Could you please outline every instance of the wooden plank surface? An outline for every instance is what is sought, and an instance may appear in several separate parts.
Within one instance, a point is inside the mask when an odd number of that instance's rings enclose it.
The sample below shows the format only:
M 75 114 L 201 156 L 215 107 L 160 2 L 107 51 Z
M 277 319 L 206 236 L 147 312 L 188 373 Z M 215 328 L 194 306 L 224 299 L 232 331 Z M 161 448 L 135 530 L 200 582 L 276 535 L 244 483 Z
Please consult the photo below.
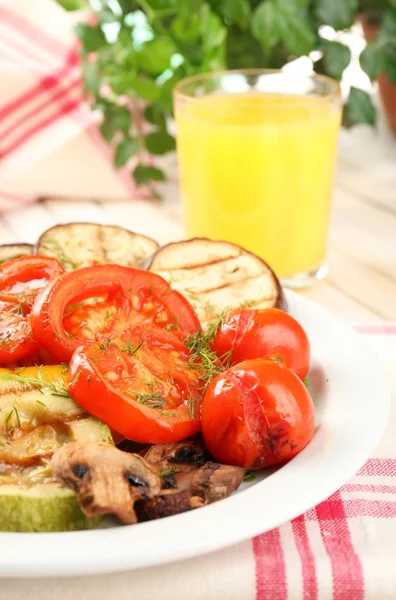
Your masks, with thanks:
M 301 293 L 332 310 L 350 321 L 365 323 L 396 320 L 396 141 L 387 136 L 385 140 L 366 128 L 362 129 L 357 128 L 356 132 L 343 132 L 341 136 L 338 168 L 334 193 L 333 211 L 329 247 L 329 274 L 326 280 Z M 173 180 L 162 187 L 164 198 L 162 202 L 139 200 L 125 202 L 88 200 L 84 201 L 48 200 L 5 214 L 0 220 L 0 243 L 19 241 L 34 242 L 43 230 L 56 223 L 75 221 L 92 221 L 115 224 L 152 236 L 162 243 L 179 239 L 183 236 L 183 231 L 177 181 Z

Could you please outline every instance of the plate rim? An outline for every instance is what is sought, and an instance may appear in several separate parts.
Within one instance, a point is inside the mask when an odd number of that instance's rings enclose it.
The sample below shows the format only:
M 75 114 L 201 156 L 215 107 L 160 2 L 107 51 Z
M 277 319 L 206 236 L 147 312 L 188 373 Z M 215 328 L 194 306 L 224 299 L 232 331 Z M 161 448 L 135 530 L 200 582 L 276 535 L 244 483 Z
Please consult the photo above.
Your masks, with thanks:
M 311 475 L 306 472 L 305 457 L 313 454 L 321 436 L 318 434 L 304 451 L 266 479 L 233 496 L 199 510 L 137 525 L 84 531 L 51 533 L 24 533 L 0 532 L 0 578 L 27 578 L 87 575 L 126 571 L 163 564 L 212 552 L 238 543 L 276 527 L 304 513 L 329 497 L 357 472 L 371 454 L 381 438 L 387 424 L 391 401 L 390 387 L 382 365 L 372 348 L 352 326 L 324 307 L 310 299 L 286 290 L 287 299 L 292 309 L 312 312 L 332 321 L 335 329 L 348 330 L 348 340 L 358 344 L 371 366 L 371 376 L 366 385 L 375 384 L 376 398 L 381 398 L 380 406 L 376 401 L 376 419 L 374 428 L 370 428 L 364 448 L 349 446 L 350 453 L 346 461 L 332 470 L 326 482 L 317 488 L 312 487 Z M 271 525 L 261 525 L 260 498 L 274 492 L 276 499 L 278 516 Z M 144 552 L 138 556 L 125 550 L 136 544 L 136 538 L 150 538 L 156 535 L 171 539 L 169 552 L 165 552 L 163 546 L 147 548 L 143 539 Z M 288 479 L 289 485 L 301 483 L 301 467 L 304 472 L 305 485 L 295 490 L 294 507 L 288 509 L 284 499 L 275 495 Z M 314 458 L 307 462 L 318 471 Z M 231 517 L 234 528 L 225 525 Z M 77 545 L 80 549 L 78 554 L 72 551 Z M 56 545 L 58 537 L 62 535 L 62 542 Z M 370 417 L 365 415 L 359 418 L 364 421 Z

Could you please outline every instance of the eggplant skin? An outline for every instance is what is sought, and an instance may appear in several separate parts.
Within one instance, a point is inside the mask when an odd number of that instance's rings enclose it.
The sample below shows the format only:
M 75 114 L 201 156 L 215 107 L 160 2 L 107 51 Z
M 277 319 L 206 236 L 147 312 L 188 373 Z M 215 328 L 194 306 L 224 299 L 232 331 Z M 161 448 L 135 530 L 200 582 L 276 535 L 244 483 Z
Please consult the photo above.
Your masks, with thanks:
M 25 243 L 6 244 L 0 245 L 0 264 L 18 258 L 25 256 L 29 256 L 33 254 L 34 249 L 33 245 Z
M 252 308 L 279 308 L 287 311 L 287 304 L 282 287 L 275 273 L 265 261 L 253 253 L 235 244 L 203 238 L 193 238 L 188 240 L 167 244 L 155 252 L 146 265 L 147 269 L 160 275 L 169 282 L 172 287 L 182 293 L 194 307 L 203 325 L 213 322 L 226 308 L 236 308 L 240 306 Z
M 142 268 L 148 257 L 159 248 L 158 243 L 151 238 L 117 226 L 75 222 L 55 225 L 41 235 L 34 248 L 34 253 L 57 258 L 67 271 L 98 264 L 117 264 L 128 267 L 137 268 Z

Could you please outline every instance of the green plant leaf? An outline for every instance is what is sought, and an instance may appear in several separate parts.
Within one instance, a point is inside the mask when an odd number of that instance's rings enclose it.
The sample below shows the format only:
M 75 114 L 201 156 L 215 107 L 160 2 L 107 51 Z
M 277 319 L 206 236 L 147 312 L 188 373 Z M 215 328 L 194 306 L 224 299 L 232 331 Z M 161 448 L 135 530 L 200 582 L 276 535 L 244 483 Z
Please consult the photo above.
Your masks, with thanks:
M 293 54 L 296 56 L 308 55 L 314 48 L 317 37 L 310 27 L 309 23 L 299 15 L 295 14 L 288 22 L 285 18 L 284 24 L 285 26 L 281 36 L 284 44 L 289 50 Z
M 77 35 L 81 39 L 85 52 L 94 52 L 98 50 L 102 47 L 107 45 L 107 41 L 101 28 L 97 26 L 92 27 L 84 23 L 78 23 L 75 27 L 75 31 Z
M 136 55 L 137 64 L 141 71 L 151 75 L 157 76 L 167 69 L 171 67 L 171 57 L 176 51 L 175 46 L 170 38 L 164 35 L 143 44 L 141 50 Z
M 149 101 L 154 101 L 159 98 L 161 93 L 160 88 L 153 80 L 146 77 L 136 77 L 130 84 L 130 88 L 136 92 L 139 96 Z
M 162 170 L 155 167 L 148 166 L 142 165 L 137 165 L 133 172 L 133 176 L 135 181 L 137 185 L 141 185 L 146 184 L 152 181 L 165 181 L 166 179 L 165 175 Z
M 144 114 L 145 118 L 148 122 L 158 126 L 162 129 L 164 129 L 166 125 L 165 116 L 163 110 L 157 104 L 153 104 L 146 107 Z
M 100 85 L 100 78 L 98 72 L 96 63 L 91 63 L 83 58 L 81 62 L 81 67 L 83 76 L 84 88 L 87 91 L 93 93 L 96 97 L 99 93 Z
M 110 85 L 114 93 L 118 95 L 122 95 L 127 93 L 129 89 L 131 89 L 136 80 L 136 74 L 132 72 L 125 72 L 119 71 L 119 72 L 102 77 L 104 81 Z
M 175 149 L 175 139 L 165 131 L 159 132 L 154 132 L 147 135 L 145 139 L 145 144 L 148 151 L 152 154 L 164 154 L 170 151 Z
M 120 131 L 127 135 L 131 125 L 131 115 L 127 108 L 114 105 L 108 105 L 104 111 L 104 120 L 100 127 L 100 131 L 105 139 L 110 142 L 113 138 L 116 132 Z
M 184 41 L 190 41 L 198 39 L 200 34 L 201 26 L 200 22 L 199 15 L 195 13 L 196 14 L 187 14 L 189 15 L 180 14 L 177 18 L 173 19 L 171 26 L 171 30 L 172 34 L 177 40 Z
M 384 69 L 386 61 L 385 56 L 381 49 L 375 41 L 369 43 L 366 47 L 361 53 L 359 57 L 360 66 L 367 74 L 373 82 Z
M 383 15 L 381 27 L 381 33 L 383 32 L 389 36 L 389 41 L 395 42 L 396 34 L 396 8 L 389 7 L 384 11 Z
M 212 3 L 212 7 L 225 19 L 227 24 L 235 24 L 242 29 L 246 29 L 249 23 L 251 13 L 251 9 L 248 0 L 214 0 Z
M 136 139 L 126 137 L 117 146 L 114 158 L 114 163 L 117 168 L 124 166 L 133 155 L 136 154 L 138 146 Z
M 291 54 L 298 56 L 307 55 L 314 48 L 317 38 L 317 34 L 313 31 L 307 17 L 306 11 L 296 4 L 295 0 L 266 0 L 261 3 L 253 14 L 252 23 L 252 31 L 256 38 L 259 39 L 265 51 L 269 52 L 281 41 Z
M 225 40 L 226 36 L 226 28 L 219 16 L 211 11 L 207 5 L 205 5 L 200 12 L 200 18 L 202 42 L 202 50 L 204 55 L 221 46 Z
M 375 125 L 376 121 L 376 111 L 369 94 L 358 88 L 351 87 L 348 100 L 344 107 L 343 122 L 346 127 L 350 127 L 356 124 L 361 123 Z
M 252 32 L 255 38 L 259 40 L 263 48 L 267 53 L 279 42 L 282 30 L 279 24 L 278 12 L 273 0 L 265 0 L 259 4 L 253 13 L 251 23 Z
M 395 55 L 392 60 L 388 60 L 385 68 L 386 74 L 390 81 L 395 84 L 396 82 L 396 52 Z
M 323 52 L 323 60 L 324 72 L 328 75 L 340 81 L 344 70 L 349 65 L 351 58 L 351 53 L 349 48 L 343 44 L 335 41 L 321 40 L 320 48 Z
M 72 11 L 90 7 L 89 6 L 89 4 L 87 0 L 57 0 L 58 4 L 60 4 L 64 9 L 68 11 Z
M 178 4 L 179 0 L 148 0 L 147 3 L 151 8 L 157 11 L 158 10 L 170 9 L 174 8 L 178 8 Z
M 358 0 L 316 0 L 315 2 L 314 9 L 315 15 L 320 25 L 329 25 L 336 30 L 346 29 L 352 26 L 357 17 L 358 11 Z

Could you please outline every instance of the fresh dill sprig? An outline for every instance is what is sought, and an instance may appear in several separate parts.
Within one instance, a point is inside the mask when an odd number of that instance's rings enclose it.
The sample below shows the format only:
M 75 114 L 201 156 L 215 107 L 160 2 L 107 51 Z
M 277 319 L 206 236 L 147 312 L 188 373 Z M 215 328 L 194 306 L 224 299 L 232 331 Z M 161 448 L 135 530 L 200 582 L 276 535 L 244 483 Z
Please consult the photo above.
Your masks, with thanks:
M 47 238 L 43 244 L 43 248 L 47 250 L 55 256 L 64 268 L 74 270 L 78 269 L 81 265 L 81 263 L 73 261 L 65 252 L 60 243 L 54 238 Z
M 212 379 L 224 371 L 228 367 L 230 362 L 231 352 L 227 352 L 225 356 L 218 356 L 211 347 L 217 331 L 229 309 L 225 309 L 215 322 L 210 324 L 207 332 L 199 331 L 196 334 L 190 335 L 183 341 L 190 350 L 190 366 L 199 371 L 200 378 L 204 383 L 204 387 L 209 384 Z
M 163 398 L 159 392 L 156 392 L 144 394 L 135 392 L 131 390 L 127 390 L 126 393 L 130 394 L 136 397 L 136 400 L 140 403 L 144 404 L 150 408 L 160 408 L 166 404 L 166 398 Z
M 0 381 L 13 383 L 11 382 L 19 383 L 23 385 L 33 387 L 42 393 L 42 388 L 46 389 L 53 395 L 71 398 L 66 388 L 53 382 L 48 382 L 38 377 L 24 377 L 16 374 L 6 373 L 0 373 Z
M 138 351 L 144 343 L 145 340 L 141 340 L 136 344 L 132 344 L 131 340 L 129 339 L 124 342 L 124 345 L 120 348 L 121 352 L 125 352 L 132 356 L 138 352 Z

